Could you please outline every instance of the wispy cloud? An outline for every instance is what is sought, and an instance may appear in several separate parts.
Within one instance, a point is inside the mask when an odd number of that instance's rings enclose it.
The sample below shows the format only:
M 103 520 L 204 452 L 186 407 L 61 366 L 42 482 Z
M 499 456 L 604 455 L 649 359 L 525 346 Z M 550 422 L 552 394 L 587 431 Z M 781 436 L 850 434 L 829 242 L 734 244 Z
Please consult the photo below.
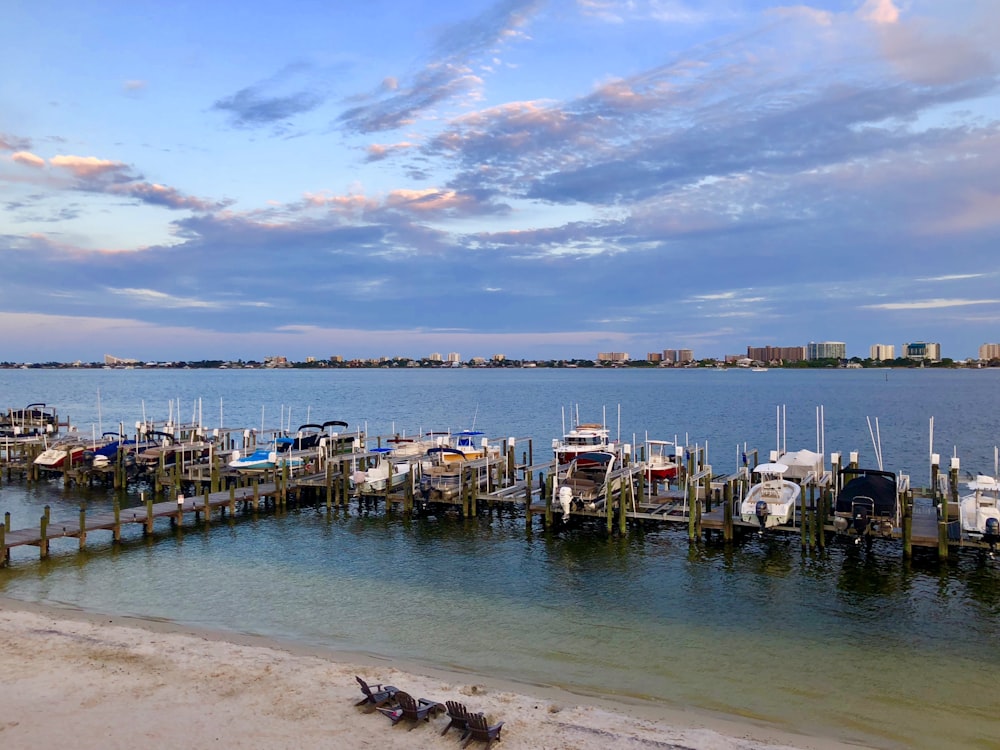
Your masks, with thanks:
M 176 308 L 196 308 L 213 309 L 221 307 L 220 303 L 193 298 L 180 297 L 146 288 L 107 288 L 106 292 L 128 298 L 131 304 L 137 304 L 154 307 L 171 309 Z
M 228 114 L 230 125 L 240 128 L 253 128 L 287 122 L 297 116 L 314 110 L 325 101 L 326 95 L 314 84 L 309 88 L 288 92 L 281 91 L 292 80 L 311 72 L 311 67 L 304 64 L 296 64 L 287 66 L 270 78 L 266 80 L 239 90 L 233 94 L 215 101 L 211 108 Z
M 862 306 L 866 309 L 897 310 L 914 310 L 935 309 L 981 305 L 1000 304 L 1000 299 L 929 299 L 900 302 L 876 304 Z
M 479 55 L 492 52 L 495 45 L 518 36 L 540 4 L 540 0 L 500 0 L 479 16 L 446 29 L 439 38 L 433 59 L 413 75 L 411 82 L 403 86 L 396 78 L 387 79 L 378 90 L 360 99 L 362 103 L 345 110 L 337 120 L 347 130 L 360 133 L 371 133 L 393 130 L 412 123 L 415 117 L 439 103 L 475 88 L 483 82 L 470 68 L 470 62 Z

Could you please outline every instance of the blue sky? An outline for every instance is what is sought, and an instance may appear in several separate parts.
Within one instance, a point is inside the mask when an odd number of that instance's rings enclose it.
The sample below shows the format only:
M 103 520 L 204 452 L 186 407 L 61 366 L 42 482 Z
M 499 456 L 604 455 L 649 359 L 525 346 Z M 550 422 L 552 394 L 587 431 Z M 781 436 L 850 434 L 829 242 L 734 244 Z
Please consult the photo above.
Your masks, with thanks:
M 0 361 L 97 360 L 105 353 L 142 359 L 417 356 L 435 352 L 491 357 L 594 357 L 598 351 L 627 351 L 636 359 L 665 348 L 691 348 L 699 358 L 747 351 L 745 347 L 845 340 L 849 355 L 867 356 L 870 344 L 938 341 L 946 358 L 974 357 L 980 343 L 1000 341 L 1000 58 L 1000 3 L 990 0 L 847 0 L 789 6 L 752 0 L 519 0 L 185 3 L 10 0 L 0 37 Z

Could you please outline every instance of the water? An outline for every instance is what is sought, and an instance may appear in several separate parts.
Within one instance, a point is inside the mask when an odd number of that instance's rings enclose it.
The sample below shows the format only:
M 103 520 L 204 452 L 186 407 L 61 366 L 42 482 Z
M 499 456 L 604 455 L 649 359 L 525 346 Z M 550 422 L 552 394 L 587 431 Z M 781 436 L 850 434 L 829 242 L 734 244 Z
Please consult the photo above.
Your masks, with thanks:
M 0 573 L 0 591 L 12 597 L 258 634 L 601 695 L 696 707 L 806 733 L 828 735 L 880 747 L 994 747 L 1000 730 L 995 698 L 1000 605 L 1000 568 L 977 552 L 964 552 L 946 566 L 925 554 L 904 565 L 898 545 L 878 542 L 869 550 L 836 544 L 825 554 L 801 554 L 797 538 L 749 538 L 729 547 L 714 543 L 687 544 L 686 528 L 637 532 L 622 540 L 592 532 L 526 533 L 522 516 L 409 519 L 377 513 L 327 513 L 322 507 L 143 538 L 129 527 L 124 545 L 113 547 L 103 534 L 91 534 L 86 553 L 77 554 L 75 539 L 54 542 L 52 559 L 39 564 L 35 550 L 18 550 L 11 568 Z M 218 427 L 220 399 L 225 426 L 260 426 L 262 405 L 269 428 L 291 407 L 291 423 L 342 419 L 372 434 L 475 426 L 493 436 L 532 436 L 536 460 L 548 458 L 550 440 L 562 431 L 562 409 L 577 403 L 584 421 L 608 420 L 628 440 L 679 435 L 708 448 L 716 471 L 732 471 L 744 443 L 765 452 L 775 446 L 775 406 L 786 404 L 788 449 L 817 448 L 816 406 L 824 405 L 826 450 L 860 451 L 862 465 L 873 466 L 875 455 L 866 417 L 877 418 L 885 468 L 912 473 L 915 484 L 927 484 L 930 417 L 936 450 L 946 458 L 957 450 L 964 471 L 993 471 L 999 374 L 994 371 L 850 371 L 798 372 L 462 370 L 430 371 L 133 371 L 0 371 L 0 391 L 10 407 L 45 400 L 88 432 L 96 421 L 99 389 L 103 427 L 142 418 L 165 418 L 172 399 L 189 419 L 199 398 L 205 427 Z M 39 487 L 0 485 L 0 510 L 11 511 L 17 526 L 34 523 L 47 502 L 54 518 L 74 518 L 79 499 L 55 482 Z M 91 508 L 111 505 L 102 492 L 92 493 Z

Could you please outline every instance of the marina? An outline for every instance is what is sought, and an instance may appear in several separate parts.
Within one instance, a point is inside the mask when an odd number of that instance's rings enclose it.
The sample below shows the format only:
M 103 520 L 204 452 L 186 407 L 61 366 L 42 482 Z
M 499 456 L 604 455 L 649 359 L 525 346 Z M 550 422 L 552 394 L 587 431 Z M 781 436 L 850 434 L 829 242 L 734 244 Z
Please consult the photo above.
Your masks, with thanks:
M 450 397 L 466 392 L 470 417 L 478 400 L 499 392 L 495 404 L 478 408 L 485 435 L 500 450 L 469 505 L 469 486 L 423 507 L 419 481 L 372 493 L 351 487 L 352 462 L 375 461 L 394 436 L 414 442 L 437 430 L 400 425 L 465 423 L 440 412 L 392 409 L 390 418 L 366 422 L 357 406 L 372 389 L 371 372 L 337 384 L 336 397 L 309 402 L 319 380 L 282 373 L 281 397 L 298 396 L 295 406 L 317 402 L 366 436 L 367 453 L 346 445 L 318 470 L 319 455 L 285 471 L 230 473 L 224 454 L 212 450 L 212 462 L 175 465 L 161 475 L 159 493 L 152 490 L 155 474 L 115 487 L 113 464 L 90 477 L 84 466 L 29 479 L 15 463 L 0 474 L 0 499 L 7 529 L 34 534 L 32 540 L 10 547 L 10 566 L 0 572 L 3 591 L 8 596 L 256 633 L 456 668 L 624 700 L 696 706 L 788 729 L 837 737 L 869 747 L 969 747 L 999 727 L 985 701 L 997 660 L 976 644 L 997 636 L 1000 596 L 997 566 L 982 540 L 950 540 L 942 557 L 933 485 L 957 519 L 969 478 L 993 474 L 992 422 L 978 411 L 914 407 L 913 395 L 935 390 L 916 379 L 903 400 L 913 451 L 900 451 L 898 414 L 879 393 L 884 464 L 911 502 L 911 556 L 904 554 L 905 501 L 890 537 L 837 534 L 834 506 L 820 506 L 824 481 L 832 489 L 842 468 L 877 466 L 861 405 L 856 436 L 844 432 L 844 416 L 826 419 L 826 444 L 844 448 L 841 467 L 826 454 L 821 477 L 793 477 L 803 488 L 793 524 L 765 528 L 731 514 L 733 538 L 726 537 L 726 511 L 754 479 L 747 468 L 770 462 L 778 392 L 805 391 L 788 409 L 788 444 L 799 448 L 816 443 L 812 387 L 839 397 L 826 411 L 868 396 L 839 390 L 858 383 L 853 373 L 808 374 L 793 383 L 780 371 L 754 381 L 787 378 L 777 392 L 754 394 L 764 404 L 756 412 L 729 377 L 682 373 L 684 380 L 656 380 L 663 401 L 643 400 L 653 378 L 676 373 L 584 373 L 554 382 L 553 373 L 487 373 L 450 373 Z M 600 418 L 635 454 L 611 467 L 611 506 L 592 491 L 564 523 L 550 441 L 562 434 L 558 407 L 531 419 L 565 392 L 582 392 L 593 423 L 603 403 L 644 416 L 618 428 L 619 416 Z M 643 467 L 646 426 L 650 435 L 686 448 L 677 478 L 653 491 Z M 146 379 L 113 407 L 107 379 L 100 384 L 104 413 L 128 417 L 156 398 L 156 382 Z M 242 450 L 243 425 L 259 423 L 259 402 L 239 411 L 226 397 L 226 449 Z M 434 385 L 405 372 L 387 389 L 396 405 Z M 926 442 L 929 416 L 943 457 L 935 474 Z M 193 379 L 183 399 L 212 398 L 212 383 Z M 87 415 L 80 397 L 56 400 L 62 412 Z M 47 514 L 48 555 L 39 561 L 40 519 Z M 829 522 L 798 524 L 804 497 L 806 518 L 816 510 Z M 983 399 L 996 382 L 983 379 L 970 401 Z M 18 405 L 34 399 L 8 387 L 8 403 Z M 164 393 L 176 398 L 176 381 L 164 380 Z M 720 388 L 733 389 L 730 402 L 712 395 Z M 522 395 L 519 402 L 500 397 L 509 387 Z M 744 413 L 746 424 L 717 416 Z M 491 426 L 516 437 L 495 438 Z M 219 423 L 205 421 L 207 438 Z

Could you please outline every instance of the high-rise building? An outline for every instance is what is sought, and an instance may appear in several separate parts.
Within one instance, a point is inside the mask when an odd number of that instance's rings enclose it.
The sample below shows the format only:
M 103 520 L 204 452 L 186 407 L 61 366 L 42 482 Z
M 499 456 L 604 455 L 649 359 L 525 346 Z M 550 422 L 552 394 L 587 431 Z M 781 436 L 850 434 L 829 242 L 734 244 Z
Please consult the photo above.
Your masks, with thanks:
M 647 354 L 647 362 L 653 362 L 658 363 L 663 361 L 663 357 L 662 353 L 656 352 L 652 352 Z
M 807 352 L 806 357 L 809 361 L 824 359 L 846 359 L 846 344 L 843 342 L 810 342 L 806 348 Z
M 456 352 L 450 352 L 447 357 L 447 361 L 450 363 L 460 363 L 461 359 L 460 354 Z
M 694 357 L 693 350 L 689 349 L 681 349 L 677 351 L 677 357 L 675 361 L 678 363 L 689 363 L 694 361 Z
M 746 356 L 751 360 L 765 363 L 776 362 L 798 362 L 806 359 L 806 352 L 805 347 L 778 347 L 766 346 L 764 347 L 748 347 Z
M 603 352 L 598 353 L 597 362 L 625 362 L 629 361 L 629 357 L 628 353 L 622 352 Z
M 880 361 L 895 360 L 895 345 L 890 345 L 876 344 L 870 346 L 870 359 Z
M 979 347 L 979 360 L 987 360 L 1000 359 L 1000 344 L 995 343 L 991 344 L 984 344 Z
M 428 355 L 428 360 L 434 362 L 442 362 L 442 354 L 435 352 Z
M 923 360 L 940 361 L 940 343 L 918 342 L 903 344 L 903 355 L 905 358 L 922 361 Z

